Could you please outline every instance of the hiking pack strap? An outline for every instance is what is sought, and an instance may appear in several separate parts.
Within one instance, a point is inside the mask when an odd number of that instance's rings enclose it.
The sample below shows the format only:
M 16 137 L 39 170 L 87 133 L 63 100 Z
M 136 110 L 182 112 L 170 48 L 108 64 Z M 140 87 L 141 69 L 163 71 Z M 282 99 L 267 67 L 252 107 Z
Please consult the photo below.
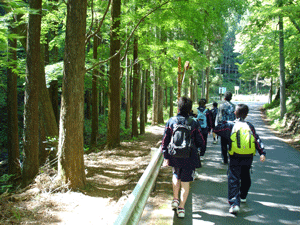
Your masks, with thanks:
M 240 148 L 241 148 L 241 144 L 240 135 L 240 131 L 239 129 L 236 133 L 237 147 Z

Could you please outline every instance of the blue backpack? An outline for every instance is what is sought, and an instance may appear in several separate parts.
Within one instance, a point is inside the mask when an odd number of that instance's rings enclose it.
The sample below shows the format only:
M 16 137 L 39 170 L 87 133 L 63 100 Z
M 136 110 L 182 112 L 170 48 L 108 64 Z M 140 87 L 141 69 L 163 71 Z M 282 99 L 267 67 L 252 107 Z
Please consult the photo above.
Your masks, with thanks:
M 206 115 L 207 109 L 205 109 L 202 113 L 198 108 L 198 114 L 197 118 L 201 128 L 206 128 L 207 126 L 207 120 Z

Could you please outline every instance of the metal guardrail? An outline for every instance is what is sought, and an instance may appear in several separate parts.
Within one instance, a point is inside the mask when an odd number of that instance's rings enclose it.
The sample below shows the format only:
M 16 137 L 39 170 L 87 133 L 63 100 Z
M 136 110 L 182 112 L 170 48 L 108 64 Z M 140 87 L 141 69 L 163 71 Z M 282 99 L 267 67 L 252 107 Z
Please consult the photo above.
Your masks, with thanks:
M 116 220 L 114 225 L 133 225 L 138 224 L 142 214 L 147 201 L 154 185 L 160 169 L 161 165 L 163 161 L 163 157 L 161 147 L 159 149 L 155 148 L 151 148 L 152 151 L 155 151 L 149 164 L 138 182 L 133 191 L 129 196 L 122 210 Z

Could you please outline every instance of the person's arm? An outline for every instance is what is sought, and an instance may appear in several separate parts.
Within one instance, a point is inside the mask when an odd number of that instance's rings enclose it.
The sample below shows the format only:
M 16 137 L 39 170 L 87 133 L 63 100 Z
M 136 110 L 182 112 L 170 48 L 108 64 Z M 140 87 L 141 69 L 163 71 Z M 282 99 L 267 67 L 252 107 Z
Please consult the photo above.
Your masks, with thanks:
M 219 123 L 213 130 L 213 132 L 219 136 L 229 139 L 230 139 L 232 129 L 233 125 L 233 124 L 231 121 L 230 123 L 226 121 L 223 121 L 223 123 Z
M 197 114 L 196 121 L 198 121 L 200 116 L 199 111 L 197 108 Z
M 168 146 L 171 140 L 172 132 L 172 130 L 170 126 L 170 120 L 169 120 L 166 125 L 165 128 L 163 137 L 161 146 L 162 148 L 162 150 L 164 157 L 163 167 L 168 166 L 169 166 L 169 158 L 170 156 L 168 150 Z
M 208 124 L 207 122 L 208 128 L 208 133 L 210 133 L 213 127 L 212 112 L 211 110 L 207 110 L 206 116 L 207 120 Z
M 220 123 L 222 122 L 222 116 L 223 104 L 221 105 L 220 106 L 217 113 L 215 122 L 215 126 L 216 126 Z
M 259 136 L 256 132 L 254 126 L 250 123 L 248 123 L 249 126 L 253 134 L 255 141 L 255 145 L 256 149 L 260 155 L 260 161 L 264 162 L 265 160 L 266 153 L 264 149 L 264 145 Z
M 192 134 L 194 136 L 195 144 L 197 148 L 200 148 L 200 156 L 203 156 L 204 155 L 206 150 L 206 146 L 204 138 L 201 132 L 201 129 L 199 125 L 198 127 L 198 123 L 193 129 Z

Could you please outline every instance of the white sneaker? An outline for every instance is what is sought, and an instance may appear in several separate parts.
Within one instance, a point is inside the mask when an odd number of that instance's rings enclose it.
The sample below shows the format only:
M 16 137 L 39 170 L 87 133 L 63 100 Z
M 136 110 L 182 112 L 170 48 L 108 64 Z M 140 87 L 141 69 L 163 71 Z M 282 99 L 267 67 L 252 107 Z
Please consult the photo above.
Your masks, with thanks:
M 185 216 L 185 209 L 179 208 L 177 208 L 177 214 L 179 218 L 184 218 Z
M 173 199 L 172 203 L 171 204 L 172 210 L 174 210 L 178 208 L 179 204 L 179 200 L 177 199 Z
M 239 206 L 235 205 L 232 205 L 229 210 L 229 213 L 233 214 L 237 214 L 235 213 L 239 212 L 240 209 Z
M 240 199 L 241 203 L 246 203 L 246 199 Z

